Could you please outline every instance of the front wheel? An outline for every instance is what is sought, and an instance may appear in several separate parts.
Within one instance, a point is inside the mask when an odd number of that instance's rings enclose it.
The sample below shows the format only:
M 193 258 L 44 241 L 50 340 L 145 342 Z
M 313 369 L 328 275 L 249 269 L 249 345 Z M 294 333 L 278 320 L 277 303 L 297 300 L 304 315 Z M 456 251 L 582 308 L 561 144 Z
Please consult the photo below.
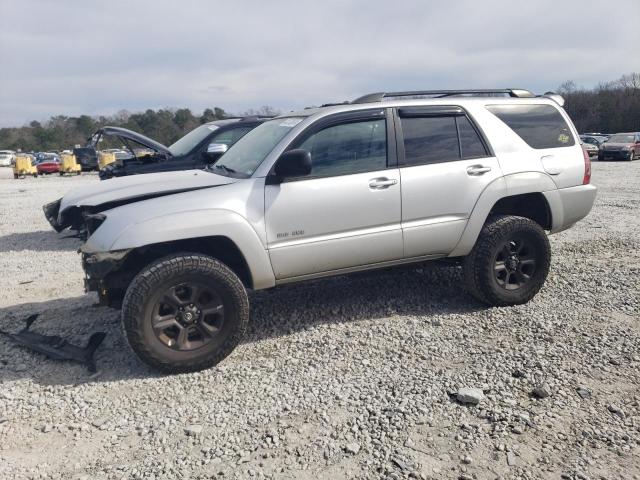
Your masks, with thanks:
M 506 306 L 526 303 L 536 295 L 545 282 L 550 266 L 551 251 L 547 236 L 541 226 L 528 218 L 513 216 L 500 216 L 489 217 L 483 228 L 473 249 L 464 262 L 464 277 L 468 290 L 480 301 L 496 306 Z
M 122 321 L 129 344 L 140 359 L 154 368 L 169 373 L 193 372 L 208 368 L 218 363 L 231 353 L 243 337 L 249 317 L 249 304 L 245 288 L 239 278 L 226 265 L 211 257 L 199 254 L 184 253 L 165 257 L 145 268 L 132 281 L 123 300 Z
M 629 155 L 629 161 L 634 161 L 636 159 L 635 154 L 634 150 L 633 152 L 632 150 Z

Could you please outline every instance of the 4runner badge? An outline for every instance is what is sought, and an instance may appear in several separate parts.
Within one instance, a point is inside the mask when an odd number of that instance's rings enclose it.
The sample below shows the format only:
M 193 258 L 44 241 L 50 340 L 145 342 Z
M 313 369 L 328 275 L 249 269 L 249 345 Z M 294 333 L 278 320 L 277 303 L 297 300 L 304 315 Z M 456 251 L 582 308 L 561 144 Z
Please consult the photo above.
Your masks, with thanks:
M 293 237 L 296 236 L 300 236 L 304 235 L 305 231 L 303 230 L 295 230 L 291 232 L 287 232 L 277 233 L 277 238 L 288 238 L 289 236 Z

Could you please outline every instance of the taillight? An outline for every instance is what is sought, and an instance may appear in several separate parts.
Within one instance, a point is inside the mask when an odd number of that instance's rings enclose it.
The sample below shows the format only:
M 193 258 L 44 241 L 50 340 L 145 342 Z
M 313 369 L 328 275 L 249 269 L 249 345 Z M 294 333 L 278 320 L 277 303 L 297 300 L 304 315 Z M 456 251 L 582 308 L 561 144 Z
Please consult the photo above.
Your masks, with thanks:
M 591 163 L 590 161 L 588 152 L 584 149 L 582 149 L 583 153 L 584 161 L 584 168 L 583 185 L 589 184 L 590 183 L 591 175 Z

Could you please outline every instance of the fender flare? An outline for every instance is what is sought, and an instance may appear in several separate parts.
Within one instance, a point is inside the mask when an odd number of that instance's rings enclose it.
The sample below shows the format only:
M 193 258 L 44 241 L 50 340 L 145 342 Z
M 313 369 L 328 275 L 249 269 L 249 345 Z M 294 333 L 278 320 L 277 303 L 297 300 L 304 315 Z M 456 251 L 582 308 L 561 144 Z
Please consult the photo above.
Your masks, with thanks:
M 534 193 L 542 193 L 549 204 L 554 229 L 562 223 L 562 210 L 556 186 L 552 179 L 545 173 L 532 171 L 517 173 L 500 177 L 495 180 L 485 188 L 475 204 L 458 244 L 448 256 L 454 257 L 467 255 L 473 247 L 494 205 L 502 198 L 523 194 Z
M 242 216 L 229 210 L 211 209 L 182 211 L 148 219 L 138 223 L 131 224 L 119 233 L 108 250 L 113 251 L 138 248 L 154 244 L 174 241 L 207 237 L 226 237 L 236 245 L 244 257 L 252 279 L 253 289 L 269 288 L 275 285 L 275 278 L 268 254 L 257 233 Z

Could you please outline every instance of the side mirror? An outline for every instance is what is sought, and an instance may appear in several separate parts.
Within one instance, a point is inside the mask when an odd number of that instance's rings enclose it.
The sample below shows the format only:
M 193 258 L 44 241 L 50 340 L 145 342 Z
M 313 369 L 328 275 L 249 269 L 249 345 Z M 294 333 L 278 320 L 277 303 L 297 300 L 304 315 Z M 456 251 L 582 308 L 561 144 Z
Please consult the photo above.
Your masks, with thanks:
M 276 177 L 281 178 L 305 176 L 311 174 L 312 165 L 311 154 L 307 150 L 301 149 L 293 149 L 282 154 L 277 161 L 274 168 L 274 173 Z
M 207 153 L 210 154 L 218 154 L 220 155 L 225 153 L 228 149 L 228 145 L 221 143 L 210 143 L 207 148 Z

